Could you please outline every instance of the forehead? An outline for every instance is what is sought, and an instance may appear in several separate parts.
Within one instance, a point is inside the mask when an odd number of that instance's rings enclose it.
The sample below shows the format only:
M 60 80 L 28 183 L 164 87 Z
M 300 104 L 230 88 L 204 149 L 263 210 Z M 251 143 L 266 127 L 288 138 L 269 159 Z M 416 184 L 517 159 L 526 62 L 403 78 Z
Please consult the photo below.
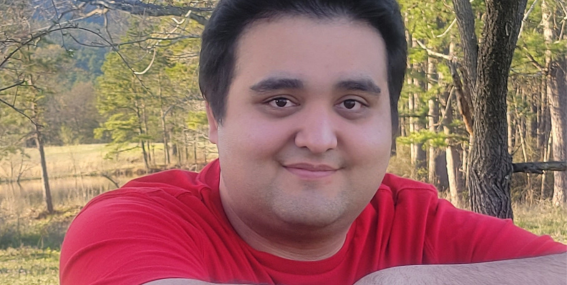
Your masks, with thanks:
M 303 75 L 326 70 L 324 74 L 329 75 L 329 71 L 344 73 L 339 76 L 380 77 L 386 77 L 386 56 L 385 45 L 382 37 L 378 31 L 365 22 L 351 20 L 345 17 L 340 17 L 319 19 L 303 16 L 283 16 L 274 18 L 258 20 L 248 26 L 238 40 L 236 47 L 234 77 L 246 74 L 252 69 L 258 72 L 267 72 L 273 75 Z

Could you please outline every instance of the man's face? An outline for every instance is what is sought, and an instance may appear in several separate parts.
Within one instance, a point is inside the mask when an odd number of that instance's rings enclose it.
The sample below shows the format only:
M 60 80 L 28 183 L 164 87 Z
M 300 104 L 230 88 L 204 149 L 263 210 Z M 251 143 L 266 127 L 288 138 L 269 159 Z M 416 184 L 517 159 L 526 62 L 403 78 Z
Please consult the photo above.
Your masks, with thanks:
M 211 141 L 218 145 L 221 169 L 220 191 L 224 209 L 235 214 L 244 223 L 263 236 L 279 231 L 294 230 L 336 229 L 348 227 L 374 195 L 384 176 L 389 159 L 391 144 L 391 125 L 385 44 L 379 33 L 369 25 L 344 19 L 316 20 L 304 17 L 284 17 L 254 23 L 243 34 L 238 43 L 234 76 L 227 97 L 226 113 L 221 126 L 215 123 L 209 110 Z

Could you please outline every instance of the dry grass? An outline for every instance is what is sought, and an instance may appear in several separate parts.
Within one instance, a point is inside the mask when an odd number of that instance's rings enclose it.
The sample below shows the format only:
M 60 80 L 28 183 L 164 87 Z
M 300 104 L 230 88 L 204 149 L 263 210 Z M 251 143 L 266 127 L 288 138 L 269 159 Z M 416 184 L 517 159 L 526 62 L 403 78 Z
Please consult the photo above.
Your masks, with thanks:
M 129 167 L 143 167 L 143 161 L 140 160 L 139 150 L 132 150 L 123 152 L 119 156 L 112 159 L 104 159 L 109 150 L 102 144 L 94 144 L 90 145 L 52 146 L 45 148 L 47 167 L 50 178 L 61 177 L 66 177 L 76 175 L 88 175 L 118 168 Z M 0 162 L 0 177 L 7 178 L 14 180 L 22 168 L 22 179 L 36 179 L 41 177 L 41 171 L 38 151 L 33 148 L 28 148 L 24 150 L 26 156 L 15 155 Z
M 541 201 L 532 205 L 515 203 L 513 206 L 515 224 L 525 229 L 538 235 L 550 235 L 555 240 L 567 244 L 567 208 L 554 206 L 552 205 L 551 201 Z
M 141 150 L 133 143 L 128 150 L 112 156 L 107 155 L 110 150 L 105 144 L 91 144 L 89 145 L 51 146 L 45 148 L 48 173 L 50 178 L 95 175 L 106 172 L 113 172 L 118 169 L 122 170 L 129 169 L 134 171 L 145 168 L 144 162 L 141 154 Z M 37 179 L 41 178 L 41 170 L 39 160 L 39 154 L 36 148 L 28 148 L 24 150 L 25 155 L 16 154 L 2 160 L 0 160 L 0 181 L 5 180 L 10 180 L 15 181 L 20 172 L 22 180 Z M 153 160 L 153 165 L 158 165 L 164 168 L 164 164 L 163 144 L 156 143 L 151 145 L 149 152 Z M 206 160 L 213 160 L 216 156 L 216 150 L 215 146 L 209 143 L 202 142 L 198 144 L 198 149 L 208 148 Z M 198 161 L 202 161 L 205 159 L 204 154 L 199 153 Z M 172 164 L 176 164 L 175 160 Z

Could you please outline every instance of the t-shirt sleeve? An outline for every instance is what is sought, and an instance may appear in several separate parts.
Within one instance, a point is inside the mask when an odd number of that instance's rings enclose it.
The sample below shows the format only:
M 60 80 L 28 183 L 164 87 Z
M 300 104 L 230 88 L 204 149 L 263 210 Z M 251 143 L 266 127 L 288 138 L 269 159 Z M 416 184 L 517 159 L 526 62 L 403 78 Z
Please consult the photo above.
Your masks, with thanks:
M 567 252 L 567 245 L 556 242 L 549 236 L 538 236 L 515 225 L 511 219 L 501 219 L 458 209 L 445 200 L 439 200 L 436 210 L 429 218 L 429 228 L 426 239 L 426 253 L 429 263 L 465 263 L 484 262 L 509 259 L 533 257 Z
M 168 278 L 202 279 L 207 274 L 203 264 L 203 253 L 200 249 L 198 231 L 189 232 L 187 224 L 182 224 L 183 213 L 171 214 L 180 208 L 175 199 L 163 199 L 152 197 L 152 191 L 141 192 L 119 190 L 110 192 L 96 198 L 83 209 L 71 224 L 67 232 L 62 248 L 60 264 L 60 279 L 62 285 L 99 284 L 140 284 L 154 280 Z

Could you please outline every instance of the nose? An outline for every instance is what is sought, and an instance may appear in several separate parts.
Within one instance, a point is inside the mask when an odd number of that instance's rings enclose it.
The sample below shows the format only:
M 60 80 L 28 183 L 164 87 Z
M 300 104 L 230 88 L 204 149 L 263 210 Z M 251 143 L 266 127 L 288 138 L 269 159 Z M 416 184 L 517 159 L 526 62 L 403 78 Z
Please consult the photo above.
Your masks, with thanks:
M 322 154 L 337 147 L 338 140 L 336 131 L 336 127 L 332 119 L 332 113 L 325 111 L 315 111 L 306 112 L 308 115 L 300 119 L 298 132 L 296 133 L 295 140 L 296 147 L 306 148 L 315 154 Z

